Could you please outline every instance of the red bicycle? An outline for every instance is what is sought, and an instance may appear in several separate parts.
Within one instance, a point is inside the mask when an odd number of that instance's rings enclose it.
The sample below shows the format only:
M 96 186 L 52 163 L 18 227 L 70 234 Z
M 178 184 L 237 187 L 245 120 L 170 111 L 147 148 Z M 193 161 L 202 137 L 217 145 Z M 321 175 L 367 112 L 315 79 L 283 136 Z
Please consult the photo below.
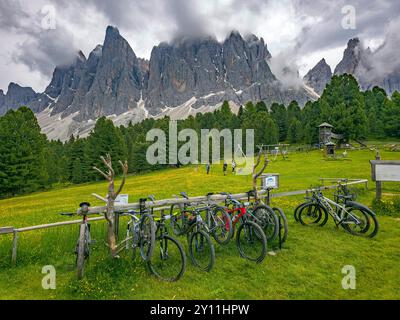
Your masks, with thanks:
M 241 257 L 254 262 L 260 263 L 265 259 L 267 251 L 267 239 L 262 227 L 252 220 L 254 219 L 248 211 L 245 205 L 233 198 L 231 194 L 221 193 L 227 196 L 225 203 L 226 207 L 225 208 L 226 212 L 231 216 L 232 226 L 235 230 L 237 223 L 238 225 L 236 237 L 236 242 L 239 253 Z

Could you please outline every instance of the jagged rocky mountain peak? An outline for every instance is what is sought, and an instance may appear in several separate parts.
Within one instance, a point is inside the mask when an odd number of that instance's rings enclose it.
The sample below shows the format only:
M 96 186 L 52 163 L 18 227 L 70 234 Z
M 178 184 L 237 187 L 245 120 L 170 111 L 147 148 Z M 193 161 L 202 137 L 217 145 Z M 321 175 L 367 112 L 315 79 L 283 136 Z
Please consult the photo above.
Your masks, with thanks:
M 323 58 L 305 75 L 303 81 L 304 79 L 305 84 L 309 86 L 314 89 L 315 92 L 320 95 L 322 94 L 326 86 L 330 81 L 332 76 L 332 72 L 330 66 L 327 64 L 325 59 Z

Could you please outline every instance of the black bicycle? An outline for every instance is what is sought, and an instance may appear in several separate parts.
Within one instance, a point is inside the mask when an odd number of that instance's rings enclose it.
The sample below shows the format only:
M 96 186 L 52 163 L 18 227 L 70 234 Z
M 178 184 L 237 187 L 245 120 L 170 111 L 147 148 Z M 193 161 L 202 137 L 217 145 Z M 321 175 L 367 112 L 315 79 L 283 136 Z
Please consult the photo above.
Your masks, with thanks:
M 185 203 L 181 205 L 172 205 L 170 210 L 171 220 L 171 226 L 175 233 L 179 235 L 186 235 L 189 249 L 189 254 L 192 264 L 201 270 L 208 272 L 213 268 L 215 261 L 215 249 L 209 234 L 210 234 L 210 229 L 201 216 L 201 212 L 205 210 L 204 207 L 198 209 L 195 204 Z M 188 196 L 184 193 L 180 193 L 183 198 L 188 199 Z
M 207 231 L 215 240 L 219 245 L 225 245 L 229 243 L 233 235 L 233 230 L 231 218 L 224 208 L 211 201 L 211 197 L 214 193 L 207 193 L 207 202 L 195 204 L 198 206 L 195 210 L 202 213 L 205 213 L 205 217 L 204 221 L 207 226 Z M 186 233 L 188 220 L 188 216 L 190 216 L 194 208 L 193 204 L 185 203 L 182 205 L 173 205 L 171 208 L 171 217 L 171 225 L 175 234 L 180 235 Z M 184 192 L 181 192 L 181 197 L 189 201 L 188 195 Z
M 162 280 L 172 282 L 178 281 L 184 275 L 186 268 L 186 255 L 182 246 L 178 240 L 170 236 L 165 222 L 171 219 L 171 215 L 165 215 L 163 210 L 160 218 L 154 218 L 156 225 L 156 233 L 155 246 L 152 258 L 147 262 L 150 272 Z

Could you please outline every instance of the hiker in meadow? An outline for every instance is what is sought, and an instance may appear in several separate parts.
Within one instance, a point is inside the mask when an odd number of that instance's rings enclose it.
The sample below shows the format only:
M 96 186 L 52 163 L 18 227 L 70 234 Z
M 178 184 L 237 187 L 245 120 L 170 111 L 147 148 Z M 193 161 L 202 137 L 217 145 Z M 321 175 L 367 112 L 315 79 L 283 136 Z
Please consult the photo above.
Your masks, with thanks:
M 227 174 L 228 165 L 225 161 L 223 165 L 223 171 L 225 177 Z
M 232 161 L 232 173 L 235 173 L 236 171 L 236 163 L 234 159 Z
M 207 162 L 206 167 L 207 175 L 209 175 L 211 167 L 209 162 L 208 164 Z

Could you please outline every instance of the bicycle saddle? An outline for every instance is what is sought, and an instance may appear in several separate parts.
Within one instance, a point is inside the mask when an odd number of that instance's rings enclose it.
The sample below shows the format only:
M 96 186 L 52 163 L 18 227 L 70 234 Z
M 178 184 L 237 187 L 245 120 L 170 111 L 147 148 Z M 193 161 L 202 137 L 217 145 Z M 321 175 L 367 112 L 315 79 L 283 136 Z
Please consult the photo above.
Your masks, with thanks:
M 80 209 L 81 208 L 85 206 L 90 207 L 90 203 L 88 202 L 83 202 L 79 204 Z
M 206 196 L 209 197 L 215 194 L 211 192 L 209 194 L 208 192 Z
M 180 194 L 183 198 L 188 199 L 189 199 L 189 198 L 186 192 L 181 192 Z

